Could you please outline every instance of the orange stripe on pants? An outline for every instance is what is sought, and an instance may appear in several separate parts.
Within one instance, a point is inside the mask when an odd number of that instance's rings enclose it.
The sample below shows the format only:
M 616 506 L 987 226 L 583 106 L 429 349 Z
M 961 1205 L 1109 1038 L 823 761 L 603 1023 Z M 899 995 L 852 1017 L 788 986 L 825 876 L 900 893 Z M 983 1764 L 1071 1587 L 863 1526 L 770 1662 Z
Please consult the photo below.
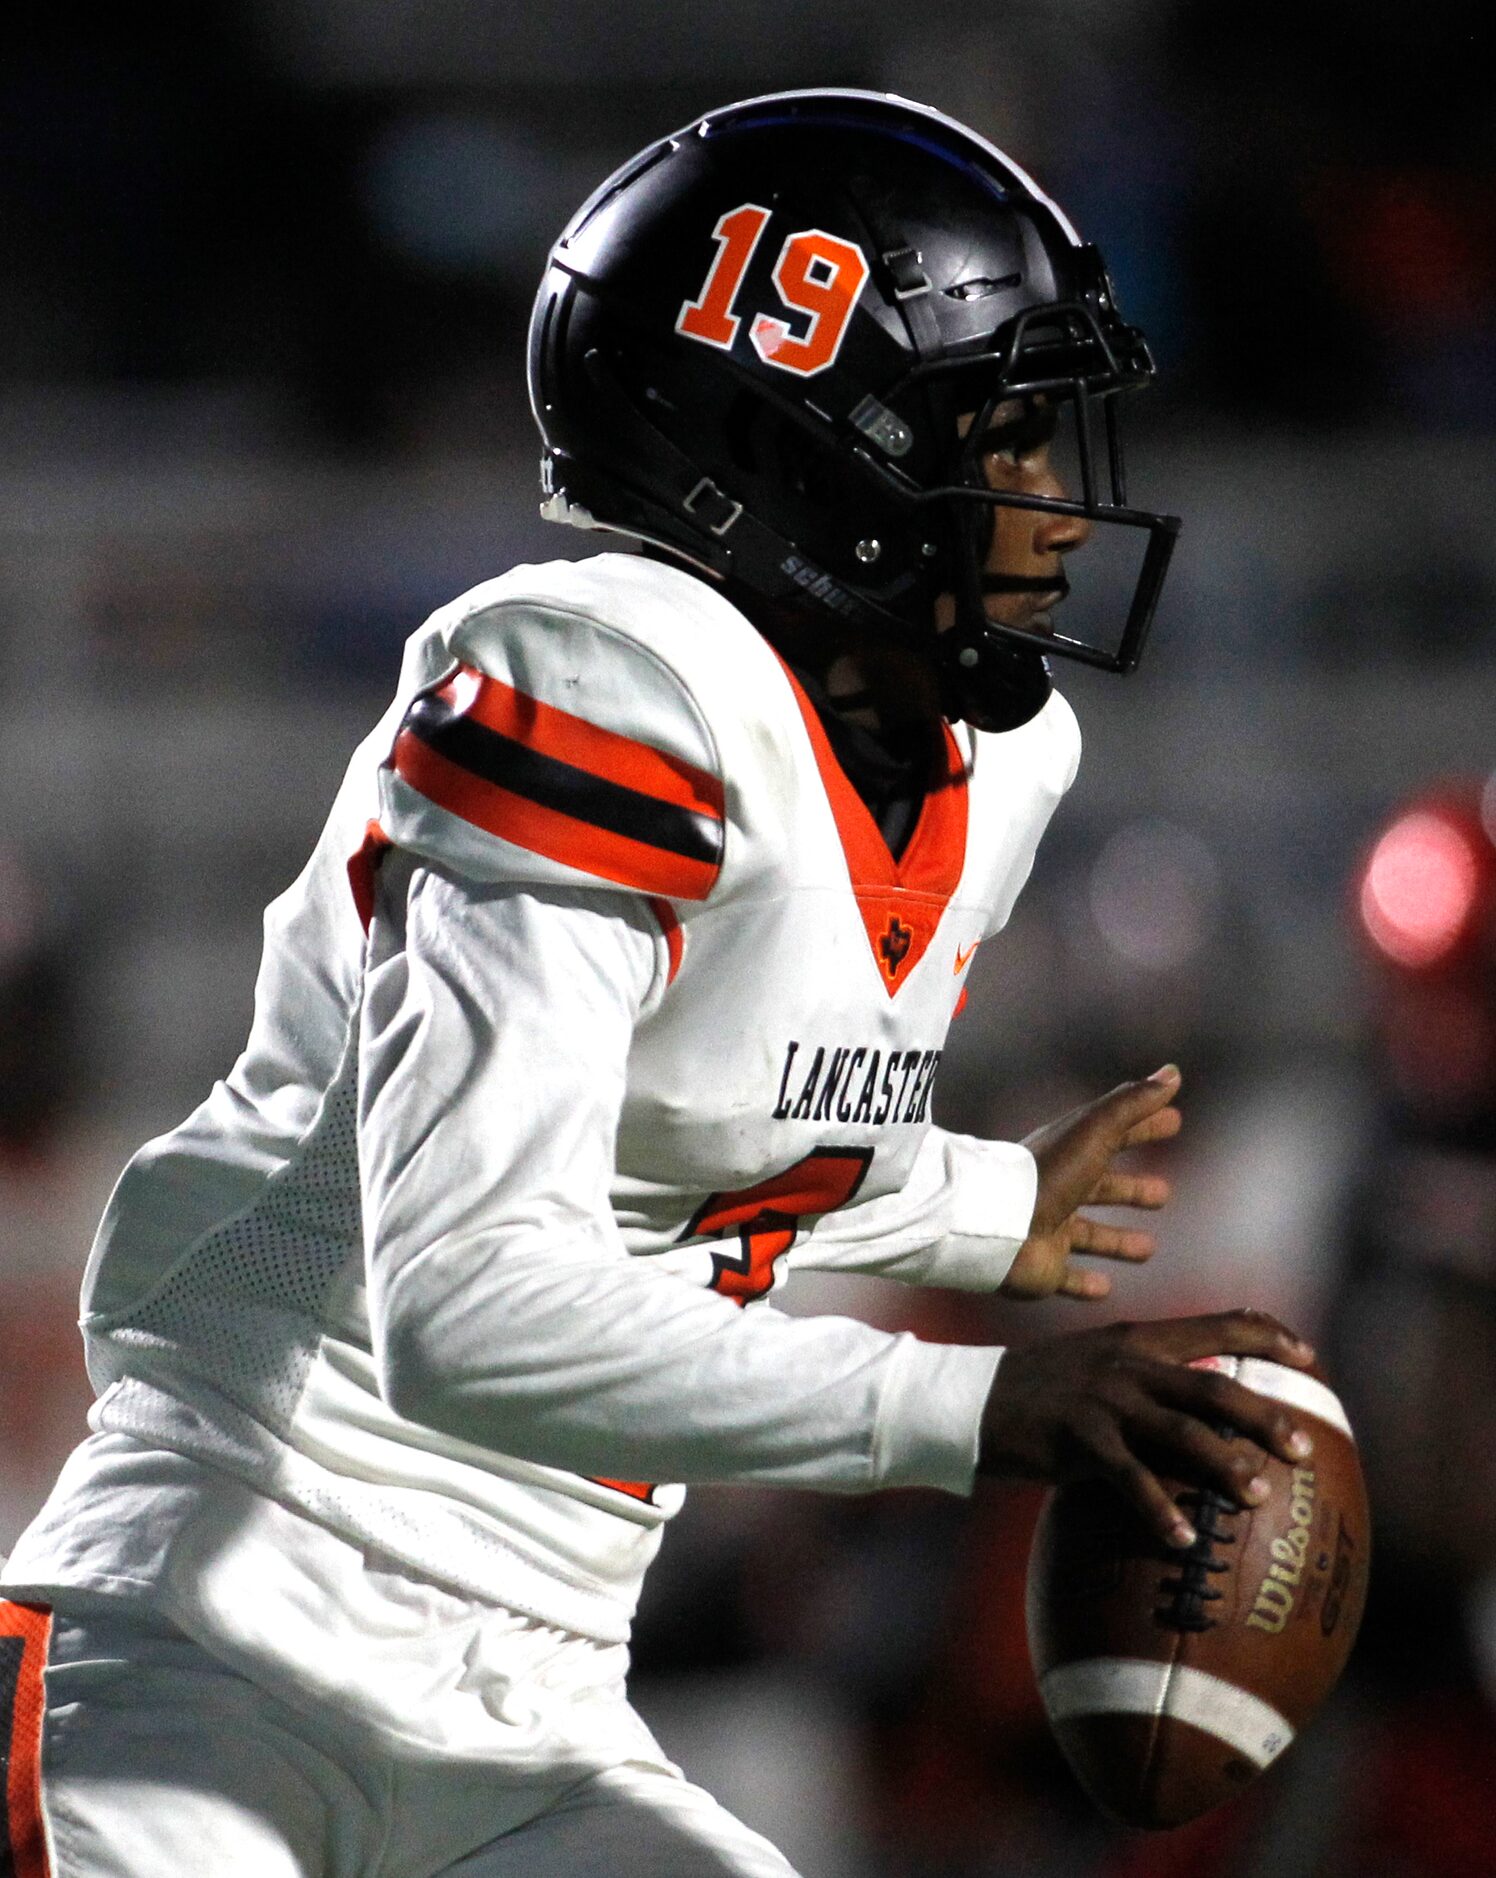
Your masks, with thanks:
M 0 1732 L 6 1764 L 4 1785 L 5 1839 L 0 1844 L 0 1874 L 22 1878 L 51 1878 L 41 1806 L 40 1757 L 45 1699 L 43 1677 L 53 1618 L 48 1607 L 0 1601 L 0 1676 L 9 1711 L 0 1716 Z

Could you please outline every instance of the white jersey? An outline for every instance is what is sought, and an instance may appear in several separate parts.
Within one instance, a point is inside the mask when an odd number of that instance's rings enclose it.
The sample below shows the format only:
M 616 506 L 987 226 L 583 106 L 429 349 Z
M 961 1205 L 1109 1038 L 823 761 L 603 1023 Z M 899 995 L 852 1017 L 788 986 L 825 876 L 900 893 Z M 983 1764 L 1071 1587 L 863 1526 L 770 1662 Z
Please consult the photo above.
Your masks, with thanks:
M 157 1590 L 168 1614 L 215 1557 L 255 1543 L 257 1503 L 271 1532 L 333 1535 L 433 1582 L 604 1642 L 622 1638 L 661 1529 L 691 1481 L 752 1481 L 846 1492 L 915 1484 L 967 1491 L 997 1351 L 928 1344 L 845 1319 L 787 1317 L 768 1295 L 798 1265 L 988 1290 L 1000 1285 L 1033 1211 L 1035 1166 L 1024 1148 L 954 1136 L 929 1121 L 931 1087 L 972 952 L 1004 924 L 1079 754 L 1074 715 L 1057 695 L 1029 725 L 1001 736 L 946 731 L 941 771 L 897 863 L 833 758 L 815 712 L 770 646 L 708 582 L 639 556 L 515 569 L 442 609 L 408 644 L 397 698 L 353 759 L 308 868 L 270 909 L 252 1033 L 237 1066 L 185 1123 L 135 1156 L 108 1204 L 85 1279 L 83 1325 L 98 1399 L 87 1441 L 9 1563 L 8 1587 Z

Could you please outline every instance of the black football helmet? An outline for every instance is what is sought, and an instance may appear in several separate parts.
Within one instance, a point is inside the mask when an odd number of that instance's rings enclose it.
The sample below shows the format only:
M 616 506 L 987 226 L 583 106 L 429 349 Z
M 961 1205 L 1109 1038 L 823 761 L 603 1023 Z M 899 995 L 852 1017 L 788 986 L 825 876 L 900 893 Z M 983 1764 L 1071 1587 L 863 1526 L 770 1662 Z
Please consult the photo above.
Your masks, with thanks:
M 1147 382 L 1154 369 L 1143 335 L 1120 317 L 1101 258 L 1022 170 L 991 145 L 940 113 L 890 96 L 847 89 L 769 95 L 715 111 L 642 152 L 599 187 L 554 245 L 529 334 L 531 399 L 543 440 L 544 515 L 653 542 L 773 604 L 807 600 L 856 630 L 916 643 L 936 671 L 947 715 L 997 730 L 1027 722 L 1049 696 L 1049 651 L 1125 673 L 1137 664 L 1179 525 L 1177 519 L 1127 507 L 1114 394 Z M 1055 511 L 1130 532 L 1143 551 L 1110 631 L 1087 639 L 1035 633 L 989 620 L 982 599 L 1004 582 L 984 572 L 997 504 Z M 996 407 L 1013 399 L 1070 413 L 1076 486 L 1063 498 L 989 489 L 981 454 Z M 955 627 L 935 632 L 935 598 L 955 596 Z

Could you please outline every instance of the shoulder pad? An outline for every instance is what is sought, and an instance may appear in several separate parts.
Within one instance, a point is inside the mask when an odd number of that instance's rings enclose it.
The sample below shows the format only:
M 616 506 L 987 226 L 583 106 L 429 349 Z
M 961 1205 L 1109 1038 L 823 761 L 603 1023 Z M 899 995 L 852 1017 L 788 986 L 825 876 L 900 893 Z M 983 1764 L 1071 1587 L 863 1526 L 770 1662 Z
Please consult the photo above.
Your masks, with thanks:
M 971 737 L 978 767 L 1019 767 L 1038 789 L 1056 802 L 1070 789 L 1078 773 L 1082 744 L 1081 730 L 1072 707 L 1058 690 L 1054 690 L 1036 716 L 1018 729 L 1004 732 L 965 732 Z
M 381 780 L 381 826 L 394 844 L 476 878 L 530 885 L 614 885 L 669 899 L 700 901 L 710 893 L 721 869 L 724 841 L 724 788 L 715 742 L 692 691 L 669 654 L 670 619 L 697 591 L 709 603 L 716 599 L 691 577 L 626 555 L 516 570 L 445 608 L 431 624 L 425 669 L 440 672 L 418 690 L 405 712 Z
M 1057 796 L 1065 795 L 1075 781 L 1081 757 L 1082 735 L 1074 710 L 1064 696 L 1055 690 L 1032 726 L 1037 756 Z

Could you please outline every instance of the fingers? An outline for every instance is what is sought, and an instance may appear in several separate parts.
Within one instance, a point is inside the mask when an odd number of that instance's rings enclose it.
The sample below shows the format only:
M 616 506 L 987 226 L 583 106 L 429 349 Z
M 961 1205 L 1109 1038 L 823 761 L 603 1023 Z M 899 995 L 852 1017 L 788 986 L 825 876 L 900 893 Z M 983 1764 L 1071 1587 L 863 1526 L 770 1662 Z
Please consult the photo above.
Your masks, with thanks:
M 1216 1355 L 1251 1355 L 1302 1369 L 1314 1362 L 1313 1347 L 1267 1313 L 1246 1309 L 1133 1326 L 1128 1333 L 1129 1341 L 1142 1352 L 1178 1363 L 1188 1363 L 1200 1357 Z
M 1148 1078 L 1120 1084 L 1092 1106 L 1093 1111 L 1103 1114 L 1120 1137 L 1130 1144 L 1135 1131 L 1152 1125 L 1159 1115 L 1167 1112 L 1181 1085 L 1181 1074 L 1176 1065 L 1166 1065 Z M 1177 1117 L 1171 1127 L 1166 1125 L 1168 1133 L 1177 1132 L 1179 1121 Z M 1164 1136 L 1148 1134 L 1139 1139 L 1158 1139 Z
M 1153 1389 L 1154 1397 L 1197 1419 L 1195 1426 L 1227 1426 L 1288 1464 L 1302 1463 L 1312 1452 L 1312 1436 L 1299 1420 L 1281 1404 L 1246 1388 L 1227 1376 L 1215 1372 L 1183 1369 L 1158 1378 Z
M 1083 1302 L 1095 1302 L 1110 1297 L 1112 1286 L 1110 1278 L 1104 1273 L 1068 1267 L 1055 1290 L 1055 1295 Z
M 1081 1214 L 1073 1218 L 1070 1229 L 1070 1250 L 1137 1263 L 1145 1262 L 1156 1251 L 1156 1240 L 1152 1234 L 1141 1230 L 1115 1227 L 1091 1220 Z
M 1288 1406 L 1248 1389 L 1218 1366 L 1196 1367 L 1199 1359 L 1220 1355 L 1251 1355 L 1301 1368 L 1314 1362 L 1311 1347 L 1265 1313 L 1245 1310 L 1157 1322 L 1109 1325 L 1005 1351 L 982 1415 L 977 1467 L 984 1473 L 1061 1481 L 1103 1478 L 1111 1482 L 1163 1543 L 1182 1548 L 1195 1542 L 1190 1521 L 1170 1496 L 1167 1482 L 1186 1481 L 1248 1508 L 1262 1503 L 1270 1491 L 1262 1471 L 1267 1454 L 1291 1465 L 1303 1461 L 1313 1449 L 1305 1418 Z M 1059 1294 L 1079 1301 L 1105 1297 L 1110 1282 L 1103 1273 L 1066 1269 L 1058 1287 Z
M 1169 1188 L 1152 1176 L 1115 1174 L 1110 1164 L 1126 1148 L 1172 1137 L 1182 1127 L 1179 1111 L 1170 1105 L 1179 1085 L 1179 1072 L 1172 1066 L 1151 1078 L 1120 1085 L 1108 1094 L 1029 1134 L 1024 1140 L 1036 1158 L 1039 1178 L 1033 1229 L 1043 1232 L 1055 1229 L 1082 1204 L 1136 1204 L 1153 1207 L 1166 1203 Z
M 1165 1545 L 1183 1549 L 1195 1543 L 1195 1531 L 1153 1472 L 1134 1454 L 1113 1423 L 1099 1416 L 1085 1432 L 1100 1472 L 1135 1509 L 1146 1524 Z
M 1131 1430 L 1133 1445 L 1151 1456 L 1158 1456 L 1169 1473 L 1179 1475 L 1194 1485 L 1210 1489 L 1248 1508 L 1268 1498 L 1269 1484 L 1261 1474 L 1262 1450 L 1216 1431 L 1189 1409 L 1173 1409 L 1154 1402 L 1138 1414 Z
M 1135 1207 L 1150 1210 L 1157 1210 L 1168 1204 L 1172 1191 L 1171 1183 L 1162 1177 L 1133 1175 L 1109 1172 L 1098 1182 L 1088 1204 Z
M 1129 1464 L 1113 1477 L 1165 1544 L 1184 1547 L 1194 1542 L 1195 1532 L 1147 1463 L 1152 1462 L 1166 1474 L 1215 1492 L 1249 1510 L 1265 1501 L 1272 1490 L 1262 1471 L 1264 1449 L 1291 1463 L 1302 1461 L 1311 1449 L 1306 1432 L 1295 1428 L 1280 1407 L 1237 1387 L 1223 1376 L 1185 1370 L 1180 1377 L 1209 1384 L 1203 1391 L 1181 1387 L 1171 1392 L 1169 1382 L 1154 1375 L 1148 1379 L 1145 1393 L 1121 1414 L 1113 1428 Z M 1224 1424 L 1242 1432 L 1221 1432 Z
M 1177 1108 L 1170 1106 L 1155 1111 L 1129 1127 L 1120 1144 L 1121 1148 L 1131 1148 L 1173 1138 L 1179 1134 L 1183 1124 L 1182 1114 Z

